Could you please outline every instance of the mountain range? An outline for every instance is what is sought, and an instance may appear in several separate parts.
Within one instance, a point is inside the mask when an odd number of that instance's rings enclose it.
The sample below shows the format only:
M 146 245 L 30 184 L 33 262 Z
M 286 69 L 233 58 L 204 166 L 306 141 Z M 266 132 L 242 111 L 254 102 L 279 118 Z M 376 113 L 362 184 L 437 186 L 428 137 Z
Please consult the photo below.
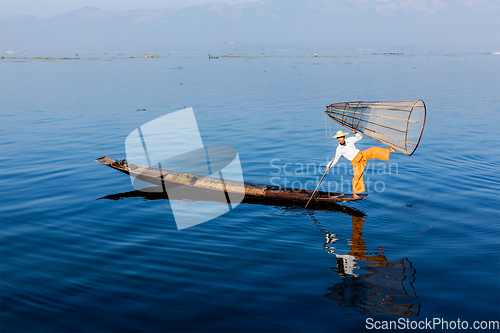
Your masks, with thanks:
M 280 49 L 346 50 L 359 49 L 384 50 L 449 49 L 459 50 L 500 51 L 500 0 L 390 0 L 385 2 L 369 0 L 265 0 L 233 6 L 218 3 L 209 5 L 148 10 L 133 10 L 124 12 L 102 11 L 94 7 L 86 7 L 64 13 L 45 19 L 22 15 L 0 20 L 0 52 L 11 50 L 24 50 L 30 52 L 76 52 L 89 51 L 166 52 L 194 50 L 221 50 Z

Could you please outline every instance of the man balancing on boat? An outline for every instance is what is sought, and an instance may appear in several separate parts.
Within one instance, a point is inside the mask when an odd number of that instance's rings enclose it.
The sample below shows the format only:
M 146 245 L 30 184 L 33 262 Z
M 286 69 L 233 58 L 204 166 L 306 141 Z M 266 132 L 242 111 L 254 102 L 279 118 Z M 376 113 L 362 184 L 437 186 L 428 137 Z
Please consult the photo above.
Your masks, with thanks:
M 365 187 L 363 177 L 363 172 L 368 160 L 373 159 L 377 159 L 385 161 L 388 161 L 390 153 L 394 153 L 396 151 L 391 147 L 387 149 L 376 147 L 372 147 L 365 150 L 361 151 L 355 147 L 354 143 L 362 139 L 362 135 L 355 130 L 352 130 L 355 135 L 355 137 L 344 138 L 350 133 L 340 130 L 332 137 L 337 139 L 339 143 L 335 156 L 326 167 L 325 174 L 337 163 L 341 156 L 343 156 L 352 162 L 354 175 L 352 182 L 353 190 L 353 196 L 356 200 L 360 198 L 357 194 L 365 191 Z

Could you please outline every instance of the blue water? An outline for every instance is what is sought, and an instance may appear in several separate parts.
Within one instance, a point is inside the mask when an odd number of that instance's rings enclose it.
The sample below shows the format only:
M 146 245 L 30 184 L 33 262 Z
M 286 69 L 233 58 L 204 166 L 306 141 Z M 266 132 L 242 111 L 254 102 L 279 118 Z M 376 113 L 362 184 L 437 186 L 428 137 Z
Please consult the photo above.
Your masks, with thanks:
M 149 60 L 140 55 L 82 55 L 77 59 L 59 59 L 74 55 L 17 56 L 0 60 L 0 130 L 1 238 L 0 325 L 1 332 L 99 332 L 103 331 L 184 332 L 307 332 L 318 331 L 351 332 L 366 331 L 366 320 L 431 320 L 435 318 L 473 322 L 500 320 L 500 217 L 498 169 L 500 164 L 499 129 L 500 56 L 492 54 L 433 54 L 377 55 L 366 53 L 332 53 L 316 58 L 300 53 L 262 55 L 245 54 L 211 60 L 204 54 L 164 54 Z M 132 130 L 153 119 L 186 107 L 193 107 L 205 145 L 231 145 L 238 150 L 246 182 L 313 188 L 326 162 L 333 157 L 336 142 L 325 139 L 324 107 L 335 102 L 359 100 L 408 100 L 423 99 L 428 107 L 427 122 L 419 148 L 411 157 L 396 152 L 387 163 L 370 162 L 364 178 L 372 184 L 367 200 L 307 212 L 304 208 L 242 203 L 225 215 L 187 229 L 177 231 L 168 200 L 136 195 L 127 176 L 93 161 L 97 157 L 125 158 L 124 140 Z M 342 192 L 349 192 L 350 170 L 344 158 L 344 167 L 328 175 L 324 184 L 343 185 Z M 382 146 L 366 136 L 356 147 Z M 308 163 L 315 166 L 305 172 L 300 168 Z

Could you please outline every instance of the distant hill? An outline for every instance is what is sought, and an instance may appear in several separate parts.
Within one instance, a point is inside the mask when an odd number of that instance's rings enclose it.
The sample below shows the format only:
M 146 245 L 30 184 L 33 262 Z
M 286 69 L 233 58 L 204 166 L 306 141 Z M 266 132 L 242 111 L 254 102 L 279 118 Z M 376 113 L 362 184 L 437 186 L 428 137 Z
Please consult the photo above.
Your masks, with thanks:
M 391 0 L 386 2 L 355 0 L 267 0 L 259 2 L 232 6 L 221 4 L 152 10 L 135 10 L 124 12 L 106 12 L 94 7 L 87 7 L 57 15 L 47 19 L 39 19 L 32 16 L 17 16 L 0 21 L 0 52 L 11 50 L 24 50 L 32 52 L 130 51 L 147 52 L 164 52 L 180 50 L 235 50 L 293 48 L 340 50 L 362 49 L 403 51 L 417 48 L 497 51 L 500 46 L 500 0 Z

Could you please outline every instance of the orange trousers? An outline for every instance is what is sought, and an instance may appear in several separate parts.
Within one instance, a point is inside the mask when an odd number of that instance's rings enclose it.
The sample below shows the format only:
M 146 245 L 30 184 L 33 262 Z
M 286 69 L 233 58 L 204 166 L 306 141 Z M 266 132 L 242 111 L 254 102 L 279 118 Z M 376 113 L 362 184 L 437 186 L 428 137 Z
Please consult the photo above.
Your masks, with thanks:
M 353 193 L 360 193 L 365 191 L 365 187 L 363 177 L 364 168 L 366 167 L 368 160 L 373 159 L 377 159 L 387 161 L 389 160 L 390 151 L 391 150 L 377 147 L 373 147 L 359 152 L 356 156 L 351 162 L 353 166 L 353 170 L 354 176 L 352 181 L 353 189 Z

